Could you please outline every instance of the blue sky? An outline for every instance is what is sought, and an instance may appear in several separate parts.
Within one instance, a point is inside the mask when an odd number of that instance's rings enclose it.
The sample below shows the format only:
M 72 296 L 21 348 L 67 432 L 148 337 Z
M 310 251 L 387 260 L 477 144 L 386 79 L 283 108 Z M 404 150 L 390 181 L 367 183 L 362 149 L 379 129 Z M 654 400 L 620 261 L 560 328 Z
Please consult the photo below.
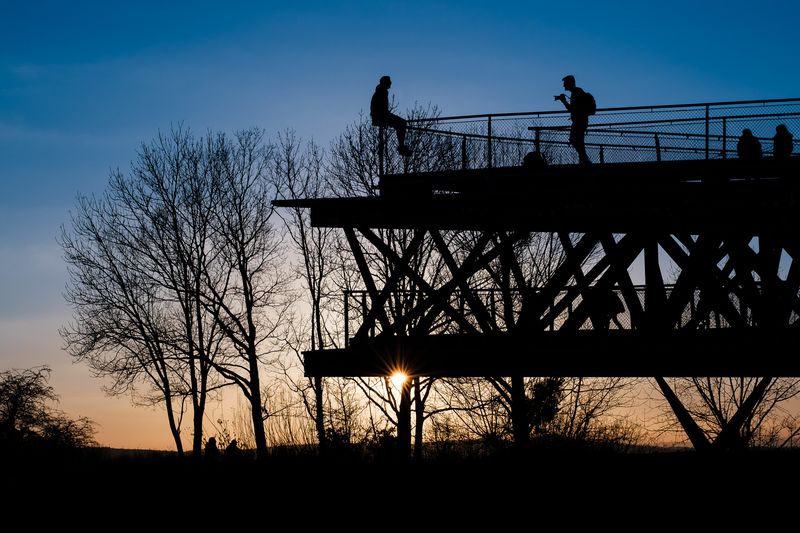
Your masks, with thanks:
M 800 2 L 794 1 L 557 2 L 455 1 L 389 2 L 204 2 L 121 2 L 0 0 L 0 369 L 48 363 L 56 368 L 55 381 L 66 409 L 92 416 L 101 423 L 100 440 L 115 445 L 156 445 L 161 441 L 129 440 L 114 431 L 121 412 L 132 427 L 152 427 L 166 438 L 160 414 L 133 413 L 124 400 L 100 400 L 99 386 L 83 367 L 71 367 L 55 329 L 70 316 L 61 294 L 66 276 L 55 237 L 78 193 L 101 193 L 111 167 L 127 168 L 141 142 L 181 121 L 197 132 L 261 126 L 271 133 L 293 127 L 304 138 L 312 137 L 324 146 L 365 110 L 379 76 L 390 73 L 394 81 L 392 92 L 401 111 L 415 102 L 436 104 L 444 115 L 557 109 L 551 96 L 561 91 L 561 77 L 569 72 L 597 98 L 600 107 L 791 97 L 800 97 L 800 72 L 795 35 L 800 27 Z

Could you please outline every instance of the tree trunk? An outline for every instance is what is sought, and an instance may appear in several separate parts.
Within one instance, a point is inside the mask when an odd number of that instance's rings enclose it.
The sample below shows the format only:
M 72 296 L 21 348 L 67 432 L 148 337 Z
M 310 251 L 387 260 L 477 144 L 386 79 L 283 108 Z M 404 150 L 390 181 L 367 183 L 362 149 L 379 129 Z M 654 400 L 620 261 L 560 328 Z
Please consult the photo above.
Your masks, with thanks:
M 415 400 L 415 421 L 414 458 L 416 462 L 422 459 L 423 445 L 423 431 L 425 416 L 424 404 L 422 403 L 422 399 L 420 381 L 420 377 L 414 378 Z
M 527 404 L 524 385 L 524 378 L 521 376 L 513 376 L 511 379 L 511 406 L 512 432 L 515 446 L 518 448 L 524 448 L 529 443 L 529 419 L 527 409 Z
M 321 451 L 325 451 L 327 447 L 327 437 L 325 432 L 324 419 L 323 390 L 323 382 L 321 377 L 315 376 L 313 379 L 313 386 L 315 397 L 315 409 L 316 415 L 315 420 L 319 446 Z
M 411 380 L 407 379 L 401 386 L 400 397 L 400 403 L 398 413 L 397 440 L 397 458 L 404 462 L 410 458 L 411 448 L 411 421 L 410 398 Z
M 266 440 L 264 419 L 262 411 L 262 406 L 260 384 L 260 379 L 258 367 L 258 359 L 255 351 L 255 347 L 251 346 L 249 350 L 248 356 L 250 380 L 250 397 L 252 418 L 257 459 L 262 460 L 266 458 L 267 454 L 267 444 Z
M 164 398 L 170 431 L 175 442 L 177 454 L 180 458 L 184 458 L 184 452 L 180 435 L 180 431 L 176 424 L 176 423 L 171 402 L 171 395 L 167 393 Z
M 199 459 L 202 454 L 203 422 L 203 411 L 193 398 L 193 441 L 192 456 Z

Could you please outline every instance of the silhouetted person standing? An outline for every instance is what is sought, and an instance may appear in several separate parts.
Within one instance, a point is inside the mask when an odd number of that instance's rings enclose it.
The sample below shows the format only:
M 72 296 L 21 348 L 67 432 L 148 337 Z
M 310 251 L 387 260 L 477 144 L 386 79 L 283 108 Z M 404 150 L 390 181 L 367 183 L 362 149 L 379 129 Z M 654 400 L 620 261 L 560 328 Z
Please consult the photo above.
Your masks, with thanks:
M 392 84 L 390 76 L 383 76 L 380 79 L 371 100 L 370 111 L 373 125 L 381 127 L 389 126 L 395 129 L 398 141 L 398 152 L 405 156 L 410 155 L 411 152 L 405 144 L 405 136 L 407 124 L 406 120 L 399 116 L 394 114 L 389 111 L 389 98 L 388 91 Z
M 776 127 L 776 132 L 773 138 L 773 155 L 775 159 L 788 159 L 793 151 L 793 136 L 784 124 L 781 124 Z
M 205 448 L 205 456 L 206 460 L 214 460 L 218 459 L 219 455 L 219 450 L 217 446 L 216 439 L 215 437 L 210 437 L 206 443 Z
M 236 439 L 233 439 L 226 447 L 224 451 L 224 456 L 226 460 L 234 460 L 238 458 L 239 452 L 238 443 Z
M 762 156 L 762 148 L 760 142 L 753 135 L 750 129 L 745 128 L 742 132 L 737 144 L 737 154 L 740 159 L 746 161 L 752 161 L 760 159 Z
M 563 93 L 554 97 L 557 100 L 561 101 L 565 107 L 570 112 L 571 124 L 569 141 L 578 154 L 580 164 L 590 164 L 591 162 L 586 154 L 585 145 L 585 136 L 588 125 L 589 115 L 595 112 L 589 108 L 589 98 L 584 90 L 576 86 L 575 78 L 571 75 L 567 75 L 563 79 L 563 88 L 571 93 L 569 101 Z

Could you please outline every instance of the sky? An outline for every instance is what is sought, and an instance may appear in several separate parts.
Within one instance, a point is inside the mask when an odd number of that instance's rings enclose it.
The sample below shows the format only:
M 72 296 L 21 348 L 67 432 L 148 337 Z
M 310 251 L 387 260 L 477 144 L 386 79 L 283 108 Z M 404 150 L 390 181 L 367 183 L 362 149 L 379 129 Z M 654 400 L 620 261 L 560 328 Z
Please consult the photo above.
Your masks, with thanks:
M 172 448 L 162 412 L 132 405 L 128 398 L 106 398 L 86 366 L 73 364 L 63 350 L 58 328 L 71 318 L 62 296 L 67 274 L 56 239 L 59 226 L 66 223 L 77 194 L 102 194 L 112 168 L 128 169 L 139 145 L 179 122 L 199 133 L 261 127 L 271 134 L 291 128 L 301 137 L 326 145 L 365 110 L 380 75 L 392 75 L 392 94 L 401 112 L 417 103 L 437 105 L 443 116 L 559 109 L 551 96 L 561 92 L 561 78 L 569 73 L 605 107 L 800 97 L 800 63 L 795 36 L 800 25 L 800 3 L 795 0 L 661 2 L 413 1 L 227 2 L 0 0 L 0 370 L 47 364 L 54 369 L 52 382 L 67 413 L 86 415 L 98 422 L 98 441 L 114 447 Z

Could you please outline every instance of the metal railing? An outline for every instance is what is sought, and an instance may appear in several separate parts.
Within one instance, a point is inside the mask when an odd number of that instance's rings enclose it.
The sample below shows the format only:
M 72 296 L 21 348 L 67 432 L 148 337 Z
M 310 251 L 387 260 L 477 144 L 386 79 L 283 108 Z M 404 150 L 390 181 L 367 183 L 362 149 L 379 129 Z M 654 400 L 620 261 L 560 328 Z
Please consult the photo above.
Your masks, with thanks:
M 495 331 L 506 331 L 520 319 L 523 295 L 520 290 L 484 289 L 472 289 L 469 295 L 459 290 L 453 291 L 444 306 L 453 309 L 477 330 L 481 329 L 480 322 L 488 319 Z M 569 286 L 559 291 L 536 321 L 550 331 L 558 330 L 569 321 L 578 319 L 578 329 L 593 329 L 593 319 L 586 311 L 577 317 L 573 316 L 583 301 L 577 286 Z M 718 306 L 711 307 L 703 300 L 701 290 L 695 290 L 693 296 L 681 312 L 674 328 L 710 329 L 732 327 Z M 343 293 L 345 347 L 349 342 L 352 336 L 364 326 L 365 319 L 370 316 L 370 298 L 366 290 L 350 290 Z M 398 290 L 391 294 L 384 307 L 390 320 L 396 320 L 420 305 L 425 295 L 422 291 Z M 631 311 L 621 291 L 615 288 L 614 292 L 625 309 L 609 318 L 608 329 L 634 329 Z M 462 324 L 452 319 L 445 313 L 440 312 L 427 334 L 457 334 L 466 332 Z M 730 305 L 737 310 L 743 322 L 749 326 L 755 325 L 752 311 L 736 293 L 732 291 L 726 294 Z M 641 309 L 646 309 L 646 287 L 637 284 L 634 288 Z M 375 321 L 367 326 L 366 335 L 371 338 L 380 332 L 380 325 Z M 483 307 L 480 318 L 476 316 L 470 301 L 477 302 Z M 666 285 L 666 295 L 668 299 L 675 286 Z M 796 323 L 799 317 L 793 311 L 789 323 Z M 408 329 L 413 330 L 413 322 Z
M 585 139 L 588 155 L 593 162 L 636 162 L 696 159 L 714 159 L 736 157 L 736 144 L 743 129 L 748 128 L 760 142 L 765 156 L 771 156 L 775 127 L 782 124 L 800 137 L 800 98 L 611 108 L 599 109 L 590 119 Z M 568 142 L 570 126 L 569 112 L 564 111 L 470 115 L 409 120 L 408 144 L 429 161 L 432 154 L 439 154 L 438 170 L 450 170 L 521 165 L 525 154 L 538 148 L 549 164 L 569 164 L 577 162 L 577 155 Z M 381 159 L 399 157 L 386 141 Z M 410 173 L 415 171 L 415 165 L 405 165 Z M 799 152 L 797 144 L 800 139 L 794 139 L 795 152 Z M 430 163 L 424 169 L 430 170 Z

